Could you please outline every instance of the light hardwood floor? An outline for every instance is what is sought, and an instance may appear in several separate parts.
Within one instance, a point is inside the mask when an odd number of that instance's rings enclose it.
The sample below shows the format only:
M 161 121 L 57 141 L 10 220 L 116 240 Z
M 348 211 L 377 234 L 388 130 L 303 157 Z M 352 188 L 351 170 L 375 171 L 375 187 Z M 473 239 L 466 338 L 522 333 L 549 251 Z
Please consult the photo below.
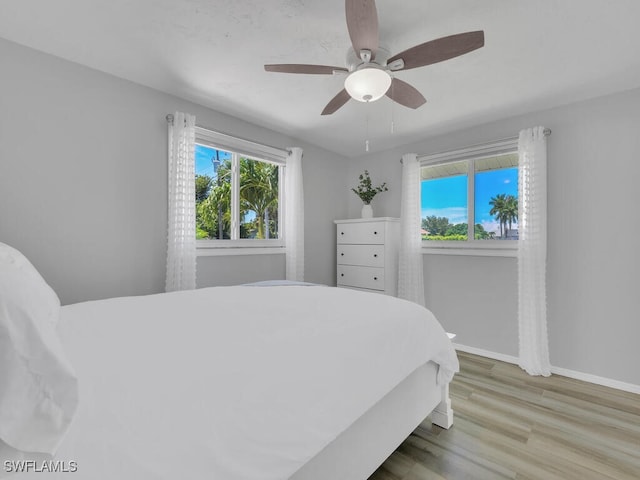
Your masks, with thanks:
M 448 431 L 435 426 L 429 430 L 418 428 L 368 480 L 458 480 L 462 479 L 485 480 L 513 479 L 522 480 L 640 480 L 640 396 L 556 375 L 546 378 L 529 376 L 517 366 L 465 353 L 458 352 L 462 370 L 454 378 L 450 390 L 454 415 L 454 426 Z

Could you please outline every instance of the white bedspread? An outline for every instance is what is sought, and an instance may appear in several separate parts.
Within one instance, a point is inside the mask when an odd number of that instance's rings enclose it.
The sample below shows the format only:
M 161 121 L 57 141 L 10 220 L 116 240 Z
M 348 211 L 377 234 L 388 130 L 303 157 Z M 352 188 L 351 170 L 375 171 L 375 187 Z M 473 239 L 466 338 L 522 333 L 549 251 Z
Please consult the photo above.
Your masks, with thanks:
M 132 479 L 285 480 L 420 365 L 432 360 L 440 364 L 439 378 L 448 381 L 459 364 L 446 334 L 430 312 L 416 305 L 387 296 L 334 288 L 290 286 L 286 287 L 220 287 L 144 297 L 119 298 L 64 306 L 59 328 L 61 339 L 77 372 L 80 384 L 80 408 L 55 460 L 78 463 L 73 478 L 97 480 Z M 70 478 L 68 473 L 48 474 L 47 478 Z

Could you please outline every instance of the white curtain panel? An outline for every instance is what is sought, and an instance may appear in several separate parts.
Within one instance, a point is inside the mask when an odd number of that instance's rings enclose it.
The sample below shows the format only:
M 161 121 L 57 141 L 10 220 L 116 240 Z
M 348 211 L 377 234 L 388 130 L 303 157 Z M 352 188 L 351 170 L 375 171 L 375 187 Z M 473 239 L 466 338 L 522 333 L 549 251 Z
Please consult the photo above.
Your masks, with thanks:
M 519 232 L 518 249 L 518 310 L 519 332 L 519 366 L 531 375 L 550 376 L 546 308 L 546 261 L 547 237 L 547 144 L 543 126 L 520 131 L 518 148 L 519 154 L 519 207 L 518 228 Z
M 402 158 L 402 190 L 401 209 L 398 287 L 398 297 L 414 302 L 421 305 L 425 306 L 424 293 L 423 266 L 421 246 L 420 183 L 420 165 L 415 154 L 405 154 Z
M 302 163 L 303 150 L 292 146 L 286 159 L 285 174 L 284 197 L 285 216 L 284 220 L 286 248 L 286 279 L 294 281 L 304 281 L 304 205 Z
M 165 290 L 170 291 L 196 289 L 196 248 L 195 225 L 195 116 L 176 111 L 173 120 L 169 125 L 168 148 L 168 239 L 166 281 Z

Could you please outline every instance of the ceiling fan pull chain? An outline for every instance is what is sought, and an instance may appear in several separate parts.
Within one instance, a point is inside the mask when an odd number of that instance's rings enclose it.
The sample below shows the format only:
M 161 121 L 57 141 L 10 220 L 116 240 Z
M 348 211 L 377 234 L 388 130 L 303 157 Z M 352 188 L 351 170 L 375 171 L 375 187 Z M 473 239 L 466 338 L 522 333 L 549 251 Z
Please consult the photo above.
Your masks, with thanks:
M 369 110 L 368 112 L 369 105 L 368 107 L 369 102 L 367 102 L 366 107 L 366 118 L 365 145 L 365 152 L 369 152 Z

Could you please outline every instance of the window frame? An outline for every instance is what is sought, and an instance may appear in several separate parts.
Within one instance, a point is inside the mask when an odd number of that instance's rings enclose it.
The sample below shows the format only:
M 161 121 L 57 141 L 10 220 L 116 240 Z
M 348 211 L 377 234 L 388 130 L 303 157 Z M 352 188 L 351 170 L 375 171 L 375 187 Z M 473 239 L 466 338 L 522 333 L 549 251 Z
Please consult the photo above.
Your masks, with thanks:
M 448 241 L 422 240 L 422 254 L 497 256 L 516 257 L 519 242 L 515 240 L 475 240 L 475 161 L 494 156 L 518 152 L 518 137 L 488 143 L 475 145 L 460 149 L 425 155 L 418 156 L 420 168 L 462 161 L 468 161 L 467 188 L 467 211 L 468 221 L 467 240 L 462 241 Z
M 284 254 L 286 250 L 286 233 L 284 229 L 285 206 L 284 201 L 284 187 L 286 171 L 285 167 L 287 151 L 200 127 L 195 126 L 195 143 L 231 153 L 232 166 L 231 171 L 231 239 L 202 239 L 196 240 L 196 256 L 241 255 L 268 254 Z M 239 238 L 240 226 L 240 181 L 239 174 L 240 156 L 278 166 L 278 239 L 246 239 Z

